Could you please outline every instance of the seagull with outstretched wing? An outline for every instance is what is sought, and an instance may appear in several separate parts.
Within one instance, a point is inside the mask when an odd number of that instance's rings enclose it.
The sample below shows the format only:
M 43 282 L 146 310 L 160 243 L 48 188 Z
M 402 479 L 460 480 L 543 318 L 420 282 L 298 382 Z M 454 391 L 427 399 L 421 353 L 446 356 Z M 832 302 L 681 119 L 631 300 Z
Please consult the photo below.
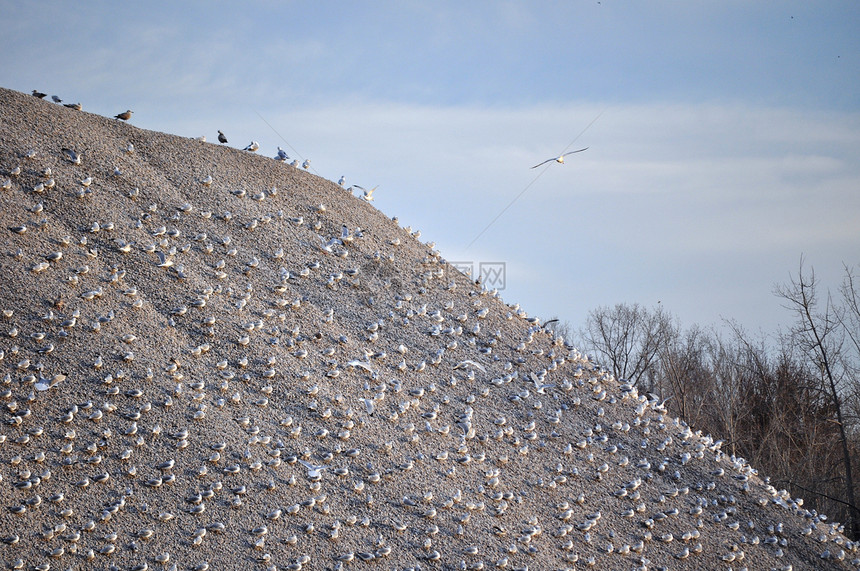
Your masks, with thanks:
M 309 478 L 313 479 L 321 477 L 322 472 L 327 467 L 324 465 L 315 465 L 300 459 L 299 458 L 299 462 L 307 469 Z
M 378 187 L 378 185 L 369 190 L 365 189 L 365 188 L 358 185 L 353 186 L 363 192 L 362 198 L 366 201 L 370 202 L 373 201 L 373 193 Z
M 551 158 L 544 161 L 532 167 L 532 169 L 536 168 L 542 165 L 554 161 L 563 164 L 564 162 L 564 157 L 573 154 L 578 153 L 584 151 L 588 149 L 588 147 L 562 154 L 557 157 Z

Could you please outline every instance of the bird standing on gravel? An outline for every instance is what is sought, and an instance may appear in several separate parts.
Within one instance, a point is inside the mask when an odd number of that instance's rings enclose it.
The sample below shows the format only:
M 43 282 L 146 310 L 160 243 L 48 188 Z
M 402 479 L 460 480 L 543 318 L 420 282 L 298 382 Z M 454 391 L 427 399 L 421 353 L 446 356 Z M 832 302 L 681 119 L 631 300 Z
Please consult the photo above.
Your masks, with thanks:
M 259 148 L 259 143 L 255 141 L 252 141 L 249 145 L 244 148 L 245 151 L 256 152 Z
M 32 95 L 36 97 L 41 99 L 47 96 L 47 94 L 45 93 L 40 92 L 34 89 L 32 92 Z
M 62 99 L 60 98 L 56 95 L 52 95 L 52 100 L 56 103 L 62 103 Z
M 222 131 L 218 130 L 218 141 L 223 144 L 226 144 L 228 141 L 226 137 Z
M 116 114 L 114 118 L 126 121 L 130 119 L 133 113 L 130 109 L 125 112 L 121 113 L 117 115 Z
M 80 155 L 73 150 L 68 148 L 62 148 L 62 152 L 65 154 L 67 159 L 74 164 L 78 165 L 81 164 L 81 159 Z

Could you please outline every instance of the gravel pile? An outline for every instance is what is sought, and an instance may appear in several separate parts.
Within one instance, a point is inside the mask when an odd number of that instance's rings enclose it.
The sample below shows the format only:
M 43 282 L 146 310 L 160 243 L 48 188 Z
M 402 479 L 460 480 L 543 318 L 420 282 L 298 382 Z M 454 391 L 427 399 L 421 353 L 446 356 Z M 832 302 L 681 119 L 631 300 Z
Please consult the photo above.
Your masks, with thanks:
M 432 246 L 333 182 L 254 153 L 156 132 L 0 88 L 0 260 L 0 563 L 15 569 L 837 569 L 858 567 L 857 550 L 832 523 L 766 482 L 752 467 L 721 452 L 720 445 L 665 414 L 661 404 L 604 372 L 526 313 L 454 270 Z

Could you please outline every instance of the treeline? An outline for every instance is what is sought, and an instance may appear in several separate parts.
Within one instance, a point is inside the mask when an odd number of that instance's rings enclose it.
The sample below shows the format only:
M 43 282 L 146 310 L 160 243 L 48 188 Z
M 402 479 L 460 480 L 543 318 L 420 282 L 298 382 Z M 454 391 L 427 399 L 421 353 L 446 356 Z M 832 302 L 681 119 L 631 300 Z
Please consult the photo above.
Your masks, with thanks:
M 591 311 L 583 328 L 573 332 L 567 323 L 555 329 L 619 379 L 635 382 L 641 394 L 651 393 L 666 401 L 665 406 L 692 427 L 724 441 L 722 450 L 745 458 L 777 487 L 787 489 L 793 497 L 803 497 L 806 506 L 845 524 L 845 533 L 853 539 L 860 539 L 860 522 L 855 475 L 860 473 L 857 451 L 860 447 L 860 293 L 853 269 L 846 266 L 842 283 L 836 292 L 820 291 L 814 272 L 805 270 L 802 260 L 797 276 L 775 290 L 792 320 L 784 332 L 755 338 L 731 321 L 721 330 L 696 326 L 683 329 L 674 317 L 661 307 L 647 308 L 637 304 L 598 308 Z

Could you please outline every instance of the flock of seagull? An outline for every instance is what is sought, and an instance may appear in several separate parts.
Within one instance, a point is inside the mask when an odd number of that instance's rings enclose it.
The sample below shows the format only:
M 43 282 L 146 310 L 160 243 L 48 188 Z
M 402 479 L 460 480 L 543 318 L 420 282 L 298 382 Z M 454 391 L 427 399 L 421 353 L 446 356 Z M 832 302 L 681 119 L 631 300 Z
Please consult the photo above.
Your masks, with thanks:
M 534 169 L 550 162 L 556 162 L 560 164 L 564 164 L 564 157 L 588 150 L 588 146 L 574 151 L 566 152 L 554 157 L 545 160 L 530 168 Z M 274 160 L 285 162 L 289 160 L 287 153 L 280 146 Z M 256 152 L 260 147 L 259 142 L 253 141 L 242 150 L 250 152 Z M 133 112 L 128 110 L 115 116 L 115 118 L 127 121 L 131 118 Z M 228 140 L 224 133 L 218 129 L 218 141 L 222 144 L 227 144 Z M 40 99 L 46 98 L 47 94 L 34 89 L 31 94 Z M 63 104 L 67 107 L 79 110 L 83 109 L 80 103 L 75 104 Z M 308 169 L 310 165 L 310 160 L 306 158 L 301 165 L 303 169 Z M 52 99 L 55 103 L 62 103 L 62 99 L 53 94 Z M 296 168 L 299 163 L 297 159 L 290 164 Z M 344 178 L 342 176 L 338 184 L 343 185 Z M 373 200 L 365 193 L 364 198 L 368 200 Z M 205 136 L 201 139 L 205 141 Z M 365 190 L 361 187 L 357 187 L 363 190 Z
M 365 204 L 337 184 L 300 170 L 277 168 L 239 150 L 207 145 L 190 150 L 186 140 L 48 106 L 0 89 L 4 136 L 0 150 L 0 217 L 6 230 L 0 287 L 0 562 L 13 569 L 203 570 L 246 566 L 257 569 L 503 569 L 847 569 L 860 567 L 860 551 L 838 525 L 767 482 L 747 462 L 667 413 L 660 399 L 608 373 L 515 304 L 458 273 L 421 234 Z M 86 146 L 90 137 L 100 151 L 82 153 L 67 141 Z
M 373 192 L 376 188 L 368 190 L 358 185 L 354 185 L 348 189 L 351 193 L 355 189 L 362 191 L 361 198 L 367 201 L 373 201 Z M 277 161 L 285 163 L 291 159 L 283 148 L 277 146 L 277 154 L 273 157 Z M 297 169 L 300 165 L 305 170 L 309 169 L 311 163 L 310 159 L 306 159 L 299 165 L 298 159 L 294 159 L 289 164 Z M 131 109 L 116 115 L 113 117 L 119 120 L 127 121 L 131 119 L 133 112 Z M 259 150 L 261 145 L 256 141 L 251 141 L 243 150 L 249 152 L 255 152 Z M 217 139 L 222 144 L 227 144 L 228 140 L 225 134 L 219 129 Z M 48 94 L 34 89 L 31 94 L 38 99 L 44 99 Z M 79 102 L 74 104 L 64 104 L 65 107 L 71 108 L 77 110 L 82 110 L 82 106 Z M 50 98 L 57 104 L 64 102 L 59 96 L 54 95 Z M 345 177 L 342 176 L 337 183 L 341 186 L 345 186 Z M 206 138 L 203 136 L 198 139 L 205 142 Z M 114 174 L 120 175 L 121 171 L 116 170 Z

